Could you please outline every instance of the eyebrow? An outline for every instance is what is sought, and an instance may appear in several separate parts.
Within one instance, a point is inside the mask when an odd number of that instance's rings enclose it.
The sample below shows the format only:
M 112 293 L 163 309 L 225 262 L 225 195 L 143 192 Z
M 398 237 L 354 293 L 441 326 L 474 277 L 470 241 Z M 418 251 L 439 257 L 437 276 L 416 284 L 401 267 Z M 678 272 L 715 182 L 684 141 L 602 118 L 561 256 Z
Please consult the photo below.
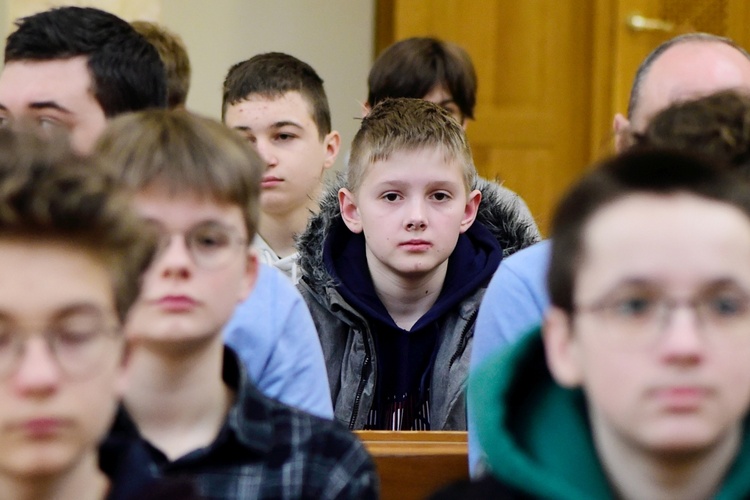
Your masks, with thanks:
M 57 110 L 66 114 L 72 114 L 72 111 L 65 107 L 59 104 L 54 101 L 41 101 L 39 102 L 33 102 L 28 105 L 28 107 L 35 110 L 52 109 Z
M 51 323 L 79 314 L 84 314 L 98 317 L 105 318 L 109 312 L 114 312 L 102 308 L 100 304 L 85 301 L 83 302 L 77 302 L 63 306 L 63 307 L 53 312 L 49 319 Z M 0 322 L 14 322 L 13 315 L 8 313 L 4 310 L 0 310 Z
M 291 126 L 302 130 L 304 127 L 300 124 L 296 122 L 289 120 L 285 120 L 283 121 L 279 121 L 272 124 L 271 127 L 275 129 L 282 128 L 287 126 Z
M 410 182 L 396 179 L 382 181 L 378 185 L 381 187 L 402 189 L 410 186 Z M 454 181 L 448 180 L 435 180 L 427 183 L 427 187 L 433 189 L 444 189 L 453 188 L 457 185 Z
M 271 124 L 270 129 L 279 129 L 284 127 L 289 126 L 296 128 L 300 130 L 304 130 L 304 127 L 300 124 L 296 122 L 289 120 L 283 120 Z M 252 132 L 252 127 L 245 125 L 239 125 L 232 127 L 235 130 L 246 132 Z

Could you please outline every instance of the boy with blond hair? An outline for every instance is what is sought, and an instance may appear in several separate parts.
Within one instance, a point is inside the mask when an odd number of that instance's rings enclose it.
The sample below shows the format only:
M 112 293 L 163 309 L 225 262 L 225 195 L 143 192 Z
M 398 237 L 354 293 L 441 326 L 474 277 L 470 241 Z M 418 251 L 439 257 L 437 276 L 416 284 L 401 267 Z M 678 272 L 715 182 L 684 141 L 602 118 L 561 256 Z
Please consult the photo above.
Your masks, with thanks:
M 345 186 L 327 193 L 318 214 L 300 239 L 301 288 L 317 326 L 325 357 L 336 419 L 354 429 L 466 429 L 464 389 L 476 313 L 485 288 L 502 257 L 503 247 L 524 247 L 533 242 L 529 228 L 510 215 L 512 207 L 494 185 L 477 179 L 468 143 L 461 125 L 439 106 L 420 99 L 389 99 L 373 108 L 354 139 Z
M 250 142 L 265 164 L 261 187 L 261 211 L 258 233 L 253 242 L 259 253 L 261 261 L 281 269 L 295 284 L 299 278 L 295 237 L 305 229 L 310 215 L 317 212 L 325 172 L 333 165 L 338 153 L 341 139 L 339 133 L 331 128 L 330 111 L 322 80 L 311 66 L 292 56 L 281 53 L 264 53 L 230 67 L 224 82 L 222 117 L 225 124 L 241 133 Z
M 261 161 L 243 139 L 219 123 L 183 112 L 151 111 L 126 116 L 110 124 L 97 149 L 103 161 L 118 171 L 120 180 L 135 193 L 134 209 L 159 235 L 160 251 L 144 277 L 142 290 L 124 328 L 133 345 L 131 356 L 131 384 L 124 400 L 128 414 L 121 415 L 114 434 L 142 438 L 149 443 L 150 461 L 166 476 L 191 476 L 205 497 L 226 499 L 257 498 L 368 498 L 376 496 L 377 482 L 373 465 L 359 440 L 336 424 L 289 407 L 262 395 L 249 381 L 244 367 L 233 350 L 223 345 L 222 330 L 239 302 L 245 299 L 257 279 L 257 258 L 249 246 L 257 225 Z M 266 311 L 255 311 L 261 317 Z

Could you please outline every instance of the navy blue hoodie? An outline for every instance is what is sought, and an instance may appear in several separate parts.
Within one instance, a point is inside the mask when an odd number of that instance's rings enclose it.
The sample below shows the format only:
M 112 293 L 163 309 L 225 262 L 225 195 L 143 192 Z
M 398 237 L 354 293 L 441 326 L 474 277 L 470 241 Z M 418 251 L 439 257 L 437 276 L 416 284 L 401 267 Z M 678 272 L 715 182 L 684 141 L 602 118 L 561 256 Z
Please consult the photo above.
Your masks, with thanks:
M 429 378 L 437 350 L 437 340 L 441 331 L 440 318 L 490 279 L 502 259 L 502 249 L 493 234 L 480 223 L 476 222 L 465 233 L 460 235 L 456 247 L 449 258 L 446 276 L 442 289 L 434 305 L 408 331 L 398 327 L 378 297 L 367 265 L 364 235 L 351 233 L 344 224 L 334 225 L 325 241 L 323 257 L 327 272 L 338 282 L 337 288 L 342 297 L 367 318 L 375 337 L 378 364 L 375 401 L 369 413 L 366 428 L 400 430 L 429 430 Z

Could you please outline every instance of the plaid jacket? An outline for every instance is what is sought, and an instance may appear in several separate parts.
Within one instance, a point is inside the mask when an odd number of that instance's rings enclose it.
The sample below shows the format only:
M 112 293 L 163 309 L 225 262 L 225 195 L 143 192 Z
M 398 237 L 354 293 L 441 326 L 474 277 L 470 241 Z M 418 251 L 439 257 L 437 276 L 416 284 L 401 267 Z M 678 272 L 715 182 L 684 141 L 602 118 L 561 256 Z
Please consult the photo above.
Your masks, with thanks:
M 361 443 L 353 434 L 335 422 L 319 418 L 284 405 L 261 394 L 248 380 L 243 367 L 232 349 L 225 348 L 223 376 L 225 383 L 236 391 L 237 397 L 220 432 L 212 444 L 171 461 L 159 450 L 147 443 L 152 470 L 169 477 L 189 477 L 194 481 L 200 493 L 208 499 L 376 499 L 378 495 L 378 481 L 373 462 Z M 121 410 L 115 423 L 111 436 L 121 438 L 124 434 L 142 440 L 126 411 Z

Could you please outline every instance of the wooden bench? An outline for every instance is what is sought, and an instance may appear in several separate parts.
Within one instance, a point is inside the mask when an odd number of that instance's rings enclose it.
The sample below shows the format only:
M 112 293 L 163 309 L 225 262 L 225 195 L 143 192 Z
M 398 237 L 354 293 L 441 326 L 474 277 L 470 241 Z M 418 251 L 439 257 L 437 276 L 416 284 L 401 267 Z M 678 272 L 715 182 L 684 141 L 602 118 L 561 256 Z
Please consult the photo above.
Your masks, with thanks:
M 466 432 L 427 431 L 354 431 L 373 457 L 379 473 L 381 485 L 381 499 L 386 500 L 401 500 L 422 499 L 444 486 L 454 481 L 468 478 L 468 449 Z

